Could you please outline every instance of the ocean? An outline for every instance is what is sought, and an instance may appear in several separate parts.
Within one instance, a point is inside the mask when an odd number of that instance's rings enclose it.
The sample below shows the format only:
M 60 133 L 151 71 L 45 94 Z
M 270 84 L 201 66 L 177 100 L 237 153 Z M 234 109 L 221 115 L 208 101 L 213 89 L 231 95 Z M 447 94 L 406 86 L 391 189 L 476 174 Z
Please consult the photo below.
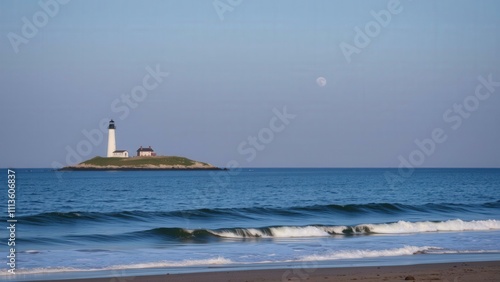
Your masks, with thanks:
M 464 261 L 500 260 L 500 169 L 416 169 L 413 174 L 392 186 L 386 180 L 385 173 L 399 174 L 397 169 L 282 169 L 246 168 L 239 171 L 89 171 L 55 172 L 49 169 L 16 169 L 16 276 L 8 272 L 9 239 L 6 207 L 3 213 L 2 254 L 1 280 L 26 280 L 89 277 L 113 277 L 155 274 L 269 268 L 294 268 L 298 271 L 285 273 L 288 278 L 304 279 L 308 272 L 321 267 L 387 265 Z M 0 196 L 0 201 L 7 203 L 8 195 L 6 187 Z M 0 179 L 7 186 L 6 169 Z

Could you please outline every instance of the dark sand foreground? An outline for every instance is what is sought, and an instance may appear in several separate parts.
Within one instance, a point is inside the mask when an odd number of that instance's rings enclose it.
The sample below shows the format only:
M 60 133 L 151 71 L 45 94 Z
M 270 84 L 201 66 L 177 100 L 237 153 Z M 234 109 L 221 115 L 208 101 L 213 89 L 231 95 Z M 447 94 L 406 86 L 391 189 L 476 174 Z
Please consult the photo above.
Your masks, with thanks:
M 71 280 L 58 280 L 61 281 L 82 281 L 91 282 L 130 281 L 140 282 L 145 281 L 167 281 L 177 282 L 200 281 L 230 281 L 234 282 L 239 281 L 361 281 L 365 282 L 376 281 L 447 281 L 451 282 L 480 281 L 484 282 L 489 281 L 500 281 L 500 261 L 485 262 L 449 263 L 399 266 L 361 267 L 333 268 L 303 269 L 298 268 L 282 269 L 214 272 L 183 274 L 171 274 L 148 276 L 103 278 Z

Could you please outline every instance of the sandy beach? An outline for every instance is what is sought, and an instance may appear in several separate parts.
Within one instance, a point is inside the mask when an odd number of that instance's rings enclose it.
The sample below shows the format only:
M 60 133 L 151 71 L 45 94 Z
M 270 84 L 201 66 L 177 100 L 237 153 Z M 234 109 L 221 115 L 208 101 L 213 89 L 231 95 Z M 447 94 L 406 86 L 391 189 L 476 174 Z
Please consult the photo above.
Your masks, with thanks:
M 334 268 L 302 269 L 291 268 L 287 269 L 212 272 L 184 274 L 170 274 L 147 276 L 106 278 L 101 278 L 70 280 L 58 280 L 61 281 L 76 281 L 97 282 L 122 281 L 153 281 L 185 282 L 192 281 L 225 281 L 230 282 L 243 281 L 264 281 L 268 282 L 275 281 L 360 281 L 368 282 L 373 281 L 447 281 L 451 282 L 480 281 L 484 282 L 491 281 L 500 281 L 500 261 L 491 261 L 489 262 L 469 262 L 453 263 L 425 264 L 402 266 L 358 267 Z

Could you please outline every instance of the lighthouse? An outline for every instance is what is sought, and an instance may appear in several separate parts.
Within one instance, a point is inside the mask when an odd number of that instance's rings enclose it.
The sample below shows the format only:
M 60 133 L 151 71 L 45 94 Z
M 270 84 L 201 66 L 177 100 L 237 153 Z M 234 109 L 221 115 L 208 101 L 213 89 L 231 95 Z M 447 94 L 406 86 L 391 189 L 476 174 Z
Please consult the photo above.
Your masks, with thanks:
M 115 125 L 113 120 L 110 120 L 108 128 L 108 140 L 107 157 L 128 158 L 129 156 L 128 151 L 126 150 L 117 150 L 116 148 Z
M 115 129 L 115 125 L 113 120 L 110 120 L 108 128 L 108 142 L 107 157 L 111 157 L 115 156 L 113 155 L 116 150 L 116 146 Z

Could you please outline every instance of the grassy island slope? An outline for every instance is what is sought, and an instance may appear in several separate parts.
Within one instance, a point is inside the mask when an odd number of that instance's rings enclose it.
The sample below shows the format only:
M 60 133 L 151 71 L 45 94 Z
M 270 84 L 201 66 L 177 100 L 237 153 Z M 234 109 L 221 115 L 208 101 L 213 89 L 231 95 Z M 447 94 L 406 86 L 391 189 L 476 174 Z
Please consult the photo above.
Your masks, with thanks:
M 214 170 L 218 168 L 207 163 L 197 161 L 182 157 L 174 156 L 157 156 L 153 157 L 142 157 L 120 158 L 94 157 L 75 166 L 64 167 L 62 170 L 173 170 L 177 169 L 196 170 Z

